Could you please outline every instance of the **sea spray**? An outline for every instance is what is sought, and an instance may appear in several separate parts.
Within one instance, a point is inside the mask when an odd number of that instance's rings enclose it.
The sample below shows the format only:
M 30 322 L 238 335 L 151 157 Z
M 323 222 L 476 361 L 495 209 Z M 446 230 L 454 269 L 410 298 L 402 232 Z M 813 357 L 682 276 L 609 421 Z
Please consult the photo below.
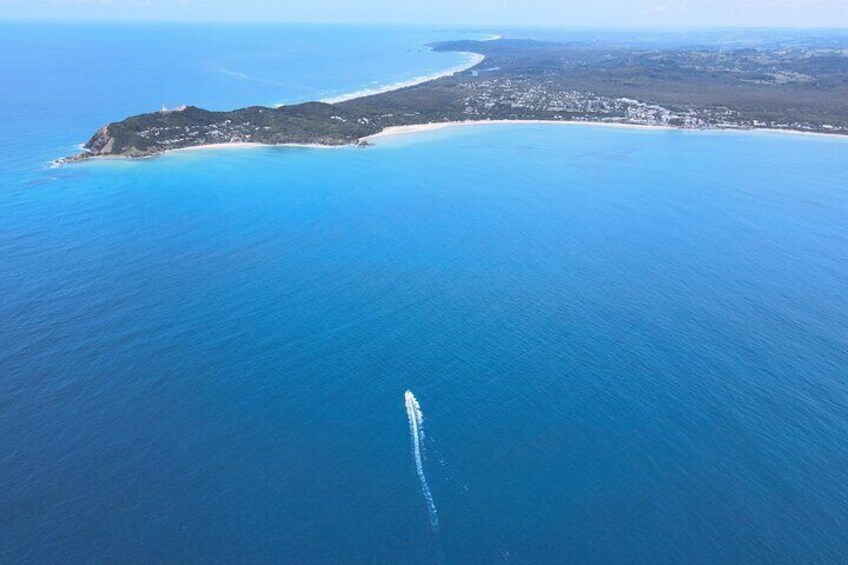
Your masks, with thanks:
M 437 510 L 429 487 L 426 478 L 423 466 L 422 455 L 422 443 L 424 438 L 423 419 L 423 415 L 420 405 L 412 392 L 408 390 L 405 393 L 405 405 L 410 427 L 414 460 L 421 487 L 422 493 L 426 502 L 430 521 L 434 531 L 438 531 L 438 519 Z

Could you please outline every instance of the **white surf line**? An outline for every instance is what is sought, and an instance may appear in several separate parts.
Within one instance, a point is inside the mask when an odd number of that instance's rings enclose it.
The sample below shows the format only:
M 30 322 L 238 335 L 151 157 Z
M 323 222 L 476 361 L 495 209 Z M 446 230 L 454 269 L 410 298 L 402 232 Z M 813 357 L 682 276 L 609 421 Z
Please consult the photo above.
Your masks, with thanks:
M 472 68 L 485 60 L 485 56 L 481 54 L 475 53 L 465 52 L 467 59 L 465 62 L 446 70 L 427 75 L 416 77 L 409 80 L 397 82 L 391 84 L 370 88 L 366 88 L 352 92 L 322 99 L 321 102 L 333 104 L 372 95 L 381 94 L 408 87 L 414 86 L 437 79 L 451 76 L 463 72 Z M 502 39 L 502 36 L 495 34 L 490 34 L 480 41 L 490 41 Z
M 448 77 L 453 75 L 470 69 L 480 63 L 486 58 L 483 55 L 474 53 L 466 53 L 467 57 L 466 61 L 456 66 L 446 70 L 427 75 L 419 76 L 408 80 L 396 82 L 391 84 L 363 89 L 341 95 L 328 97 L 320 100 L 320 102 L 332 104 L 369 96 L 386 93 L 404 88 L 411 87 L 441 78 Z
M 423 420 L 423 414 L 419 404 L 413 393 L 408 390 L 405 393 L 405 405 L 409 423 L 412 442 L 414 460 L 421 487 L 422 493 L 427 504 L 428 512 L 431 525 L 434 531 L 438 531 L 438 518 L 436 506 L 425 476 L 422 459 L 422 450 L 421 443 L 424 439 Z

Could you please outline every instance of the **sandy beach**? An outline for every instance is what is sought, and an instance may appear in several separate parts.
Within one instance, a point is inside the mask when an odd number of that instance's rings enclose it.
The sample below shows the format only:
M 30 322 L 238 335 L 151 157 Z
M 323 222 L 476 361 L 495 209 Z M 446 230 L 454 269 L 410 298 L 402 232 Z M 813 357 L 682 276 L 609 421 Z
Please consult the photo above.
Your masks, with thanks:
M 320 100 L 321 102 L 330 103 L 336 103 L 363 97 L 379 94 L 413 86 L 441 78 L 447 77 L 471 69 L 485 60 L 485 56 L 481 54 L 475 53 L 467 52 L 468 60 L 461 64 L 443 71 L 429 75 L 421 76 L 405 81 L 398 82 L 378 87 L 363 89 L 349 93 L 327 98 Z M 491 41 L 502 39 L 502 36 L 497 34 L 490 34 L 481 41 Z
M 501 125 L 537 125 L 584 126 L 638 130 L 704 132 L 771 133 L 808 136 L 833 139 L 848 139 L 846 135 L 762 128 L 718 128 L 688 129 L 670 126 L 660 126 L 614 122 L 607 122 L 572 120 L 469 120 L 465 121 L 439 122 L 423 124 L 389 127 L 378 133 L 364 137 L 359 140 L 371 143 L 385 138 L 459 127 Z M 223 149 L 247 149 L 261 147 L 284 147 L 318 149 L 335 149 L 351 147 L 355 144 L 337 145 L 307 144 L 290 143 L 282 144 L 266 144 L 251 142 L 229 142 L 217 144 L 209 144 L 165 150 L 160 153 L 142 157 L 144 159 L 174 153 Z M 95 160 L 112 160 L 139 159 L 125 156 L 107 156 L 96 156 Z M 51 167 L 62 166 L 61 160 L 51 162 Z
M 410 87 L 441 78 L 447 77 L 470 69 L 482 62 L 486 58 L 483 55 L 474 53 L 467 53 L 468 57 L 467 61 L 459 65 L 443 71 L 429 75 L 417 77 L 409 80 L 372 88 L 368 88 L 341 95 L 320 100 L 322 102 L 333 104 L 350 100 L 384 93 L 404 88 Z
M 808 136 L 833 139 L 848 139 L 848 136 L 833 134 L 762 128 L 716 128 L 690 129 L 668 126 L 659 126 L 613 122 L 570 120 L 470 120 L 466 121 L 441 122 L 389 127 L 378 133 L 364 137 L 359 141 L 372 142 L 386 138 L 451 128 L 474 126 L 509 125 L 538 125 L 583 126 L 637 130 L 702 132 L 771 133 Z M 159 153 L 140 158 L 145 159 L 173 153 L 223 149 L 247 149 L 261 147 L 284 147 L 318 149 L 335 149 L 351 147 L 355 144 L 337 145 L 305 144 L 292 143 L 280 144 L 266 144 L 251 142 L 230 142 L 217 144 L 209 144 L 165 150 Z M 95 156 L 94 160 L 111 160 L 140 159 L 124 156 L 106 156 Z M 62 166 L 61 160 L 51 162 L 51 167 Z
M 666 126 L 610 122 L 575 120 L 468 120 L 464 121 L 441 122 L 413 125 L 389 127 L 378 133 L 363 138 L 364 141 L 370 142 L 383 138 L 465 126 L 506 125 L 528 125 L 539 124 L 569 126 L 583 126 L 660 131 L 718 132 L 761 133 L 774 133 L 832 138 L 844 138 L 848 136 L 833 134 L 764 128 L 703 128 L 697 129 Z
M 501 125 L 525 125 L 544 124 L 566 126 L 578 126 L 583 125 L 590 126 L 624 128 L 629 129 L 664 130 L 674 130 L 679 128 L 668 126 L 657 126 L 611 122 L 598 122 L 574 120 L 470 120 L 466 121 L 440 122 L 425 124 L 389 127 L 376 134 L 363 138 L 366 142 L 382 138 L 457 127 L 470 126 Z

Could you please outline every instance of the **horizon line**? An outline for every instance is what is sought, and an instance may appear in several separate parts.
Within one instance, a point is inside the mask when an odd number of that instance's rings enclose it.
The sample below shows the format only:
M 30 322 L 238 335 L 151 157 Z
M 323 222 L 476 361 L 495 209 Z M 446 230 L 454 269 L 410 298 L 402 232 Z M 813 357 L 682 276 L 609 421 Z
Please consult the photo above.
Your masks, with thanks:
M 335 21 L 255 20 L 162 18 L 41 18 L 0 16 L 0 23 L 55 24 L 153 24 L 238 25 L 306 25 L 352 27 L 427 27 L 470 28 L 484 32 L 484 28 L 499 28 L 503 30 L 540 29 L 570 31 L 638 31 L 663 32 L 698 31 L 792 31 L 807 30 L 848 32 L 848 26 L 782 26 L 720 25 L 673 25 L 669 24 L 661 26 L 637 25 L 616 25 L 608 26 L 586 25 L 475 23 L 407 22 L 339 22 Z

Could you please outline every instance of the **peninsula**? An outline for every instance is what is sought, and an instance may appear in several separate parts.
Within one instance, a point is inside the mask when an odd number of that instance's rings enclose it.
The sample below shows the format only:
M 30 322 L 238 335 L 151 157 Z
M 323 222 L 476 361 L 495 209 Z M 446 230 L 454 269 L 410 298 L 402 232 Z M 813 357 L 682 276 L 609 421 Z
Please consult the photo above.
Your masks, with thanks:
M 368 143 L 363 139 L 391 127 L 453 122 L 502 120 L 525 121 L 573 121 L 687 128 L 745 129 L 757 128 L 848 135 L 848 49 L 837 45 L 766 45 L 753 48 L 653 48 L 505 39 L 483 41 L 454 41 L 431 44 L 433 50 L 467 52 L 483 55 L 483 60 L 467 70 L 404 88 L 335 103 L 313 102 L 277 107 L 254 106 L 230 111 L 212 111 L 190 106 L 138 115 L 103 126 L 84 144 L 82 153 L 60 160 L 70 162 L 99 157 L 147 157 L 171 150 L 226 143 L 347 145 Z

